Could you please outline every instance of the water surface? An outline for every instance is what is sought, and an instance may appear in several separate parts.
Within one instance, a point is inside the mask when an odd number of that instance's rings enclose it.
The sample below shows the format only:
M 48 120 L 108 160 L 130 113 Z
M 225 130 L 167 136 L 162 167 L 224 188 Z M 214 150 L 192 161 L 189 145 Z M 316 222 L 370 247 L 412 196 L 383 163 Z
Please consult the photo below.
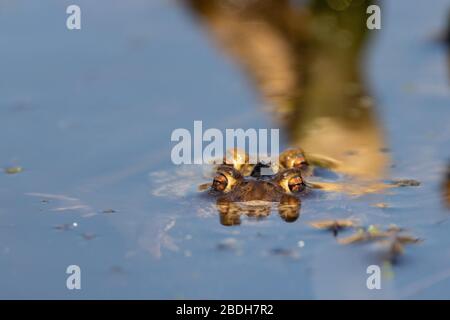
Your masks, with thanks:
M 176 128 L 192 128 L 194 120 L 201 120 L 207 128 L 279 128 L 280 124 L 271 113 L 264 111 L 265 97 L 235 58 L 217 44 L 206 24 L 189 10 L 172 2 L 139 0 L 128 3 L 116 1 L 78 1 L 82 11 L 82 31 L 68 31 L 65 27 L 67 1 L 46 1 L 38 4 L 25 1 L 1 1 L 0 11 L 0 167 L 21 166 L 24 172 L 0 176 L 0 298 L 170 298 L 252 298 L 312 299 L 317 298 L 450 298 L 450 238 L 448 234 L 448 209 L 444 206 L 442 186 L 449 159 L 450 126 L 448 50 L 430 38 L 444 27 L 449 1 L 435 1 L 432 6 L 423 1 L 387 1 L 382 4 L 383 24 L 367 45 L 362 66 L 364 82 L 375 102 L 369 123 L 374 144 L 386 148 L 381 159 L 388 178 L 412 178 L 421 181 L 420 187 L 398 189 L 394 192 L 353 197 L 339 193 L 313 196 L 303 201 L 300 218 L 294 223 L 286 223 L 275 214 L 260 222 L 245 218 L 239 227 L 222 226 L 212 201 L 197 196 L 191 187 L 202 181 L 201 170 L 190 168 L 185 173 L 170 162 L 170 134 Z M 382 290 L 367 290 L 367 265 L 378 262 L 369 246 L 341 246 L 330 234 L 312 229 L 306 222 L 330 217 L 359 219 L 365 224 L 399 224 L 425 240 L 420 245 L 408 247 L 400 263 L 390 268 L 391 276 L 383 279 Z M 65 269 L 73 263 L 82 268 L 82 290 L 67 291 Z M 301 133 L 296 136 L 282 130 L 284 147 L 291 141 L 320 146 L 314 141 L 329 141 L 326 131 L 310 138 Z M 355 163 L 372 164 L 369 152 L 367 162 L 357 153 Z M 380 202 L 389 204 L 385 209 L 372 206 Z

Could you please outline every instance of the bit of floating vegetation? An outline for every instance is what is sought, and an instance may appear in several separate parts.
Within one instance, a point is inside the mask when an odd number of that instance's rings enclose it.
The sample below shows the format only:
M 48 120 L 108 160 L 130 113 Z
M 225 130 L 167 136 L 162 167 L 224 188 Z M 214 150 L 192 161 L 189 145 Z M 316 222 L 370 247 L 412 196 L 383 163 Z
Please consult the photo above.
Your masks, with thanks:
M 401 187 L 416 186 L 420 186 L 420 181 L 412 179 L 401 179 L 399 180 L 395 180 L 391 181 L 391 184 L 395 185 L 393 186 Z
M 269 250 L 269 254 L 275 256 L 285 257 L 297 260 L 298 259 L 300 258 L 300 255 L 298 251 L 294 249 L 282 248 L 277 248 L 279 247 Z
M 371 225 L 365 229 L 361 228 L 354 234 L 344 238 L 338 239 L 338 242 L 345 245 L 366 242 L 373 242 L 386 252 L 385 259 L 389 261 L 395 261 L 396 258 L 404 252 L 404 246 L 408 244 L 415 244 L 421 242 L 422 240 L 411 235 L 403 233 L 405 230 L 395 225 L 391 225 L 385 231 L 376 226 Z
M 356 232 L 350 236 L 338 238 L 337 241 L 339 244 L 346 245 L 361 243 L 374 243 L 383 255 L 383 261 L 395 262 L 398 256 L 404 253 L 404 246 L 408 244 L 415 244 L 421 242 L 423 240 L 406 233 L 404 229 L 394 225 L 390 225 L 386 228 L 382 229 L 374 225 L 370 225 L 367 227 L 361 227 L 353 220 L 343 219 L 341 220 L 323 220 L 313 221 L 308 224 L 317 229 L 327 230 L 331 230 L 336 238 L 339 230 L 346 228 L 357 228 Z
M 117 213 L 117 211 L 113 209 L 106 209 L 101 212 L 105 214 L 110 214 Z
M 380 203 L 376 203 L 372 205 L 374 207 L 383 209 L 388 208 L 389 208 L 389 204 L 382 202 L 378 202 Z
M 7 174 L 17 174 L 23 172 L 23 168 L 19 166 L 13 166 L 15 167 L 10 167 L 4 168 L 4 172 Z
M 311 226 L 317 229 L 330 230 L 333 232 L 334 236 L 336 236 L 338 232 L 339 231 L 345 228 L 349 228 L 356 227 L 357 225 L 356 221 L 352 220 L 344 219 L 340 219 L 342 220 L 323 220 L 313 221 L 309 223 Z

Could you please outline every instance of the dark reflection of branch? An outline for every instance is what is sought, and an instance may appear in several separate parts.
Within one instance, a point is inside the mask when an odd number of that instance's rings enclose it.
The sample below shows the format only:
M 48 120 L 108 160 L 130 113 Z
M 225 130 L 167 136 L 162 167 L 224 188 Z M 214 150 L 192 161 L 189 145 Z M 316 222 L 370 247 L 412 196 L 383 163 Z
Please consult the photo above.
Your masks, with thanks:
M 366 25 L 366 7 L 372 3 L 366 0 L 354 0 L 345 10 L 339 11 L 330 8 L 327 1 L 251 0 L 181 0 L 207 28 L 221 48 L 233 57 L 252 80 L 263 99 L 285 131 L 291 145 L 300 146 L 310 153 L 317 153 L 336 159 L 339 164 L 338 170 L 366 178 L 381 177 L 387 162 L 387 155 L 380 150 L 384 147 L 382 136 L 374 115 L 373 102 L 366 89 L 359 63 L 368 32 Z
M 217 209 L 220 215 L 220 221 L 222 225 L 227 226 L 241 225 L 241 216 L 245 215 L 251 218 L 258 219 L 263 219 L 269 216 L 272 210 L 272 204 L 268 203 L 258 204 L 253 204 L 237 203 L 224 197 L 220 197 L 216 203 Z M 300 213 L 301 203 L 299 199 L 293 196 L 287 195 L 283 195 L 278 205 L 278 212 L 280 217 L 285 221 L 290 223 L 296 221 L 299 217 Z

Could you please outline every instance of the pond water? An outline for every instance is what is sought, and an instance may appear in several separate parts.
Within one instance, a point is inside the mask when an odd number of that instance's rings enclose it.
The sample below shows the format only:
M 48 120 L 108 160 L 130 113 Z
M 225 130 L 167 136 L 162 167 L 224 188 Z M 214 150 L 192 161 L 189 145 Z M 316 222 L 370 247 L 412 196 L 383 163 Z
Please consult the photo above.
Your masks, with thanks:
M 0 298 L 41 298 L 204 299 L 443 298 L 450 299 L 450 259 L 449 212 L 442 189 L 450 155 L 450 119 L 449 52 L 445 46 L 432 40 L 434 35 L 445 28 L 450 1 L 439 0 L 430 5 L 423 1 L 386 1 L 382 3 L 382 29 L 376 31 L 365 48 L 362 66 L 364 85 L 375 103 L 364 115 L 363 126 L 343 132 L 334 119 L 341 117 L 315 107 L 319 98 L 313 94 L 297 114 L 317 120 L 315 131 L 282 123 L 263 105 L 284 103 L 283 95 L 270 96 L 270 80 L 264 72 L 253 74 L 255 65 L 241 62 L 247 50 L 234 50 L 214 32 L 215 23 L 227 19 L 204 17 L 172 1 L 76 1 L 82 11 L 82 30 L 69 32 L 65 26 L 67 1 L 48 0 L 38 3 L 19 1 L 0 1 L 0 168 L 23 167 L 21 173 L 0 173 Z M 343 173 L 372 173 L 390 179 L 417 179 L 421 185 L 355 197 L 341 193 L 316 194 L 303 200 L 299 220 L 287 224 L 274 213 L 262 221 L 243 217 L 241 226 L 222 226 L 213 200 L 199 196 L 194 187 L 205 181 L 200 167 L 177 167 L 170 160 L 172 130 L 179 128 L 192 129 L 194 120 L 202 120 L 205 128 L 281 128 L 282 147 L 294 144 L 335 156 L 331 146 L 354 136 L 355 150 L 345 150 Z M 381 264 L 369 245 L 342 246 L 331 234 L 311 228 L 311 220 L 355 217 L 366 225 L 400 225 L 425 241 L 407 247 L 398 264 L 383 263 L 382 290 L 367 290 L 367 265 Z M 75 263 L 82 271 L 82 290 L 66 289 L 66 267 Z M 381 151 L 376 154 L 365 149 L 366 143 Z M 316 81 L 326 89 L 326 78 Z M 386 209 L 375 206 L 386 202 Z M 316 92 L 312 83 L 308 92 Z

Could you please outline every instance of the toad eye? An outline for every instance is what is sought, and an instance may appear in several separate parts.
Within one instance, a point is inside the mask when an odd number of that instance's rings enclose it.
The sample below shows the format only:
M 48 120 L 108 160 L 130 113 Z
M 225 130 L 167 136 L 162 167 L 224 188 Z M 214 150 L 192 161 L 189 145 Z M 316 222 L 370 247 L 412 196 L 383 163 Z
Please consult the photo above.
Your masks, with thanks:
M 304 188 L 304 184 L 302 178 L 299 176 L 293 176 L 295 177 L 291 177 L 288 181 L 288 187 L 291 192 L 296 193 L 302 191 Z
M 296 149 L 289 149 L 284 152 L 280 155 L 280 165 L 284 168 L 288 169 L 293 168 L 300 168 L 304 167 L 308 164 L 304 155 L 303 150 L 299 148 L 294 148 Z
M 228 184 L 228 180 L 226 176 L 223 174 L 220 173 L 215 176 L 213 181 L 212 188 L 218 191 L 224 191 L 226 188 Z
M 227 165 L 221 165 L 217 170 L 211 188 L 214 190 L 225 193 L 231 191 L 237 183 L 238 184 L 242 179 L 242 175 L 236 170 L 234 168 Z
M 289 169 L 285 171 L 280 173 L 276 179 L 281 187 L 288 193 L 297 193 L 303 191 L 305 187 L 305 185 L 304 181 L 301 176 L 300 169 L 296 168 L 297 169 Z

